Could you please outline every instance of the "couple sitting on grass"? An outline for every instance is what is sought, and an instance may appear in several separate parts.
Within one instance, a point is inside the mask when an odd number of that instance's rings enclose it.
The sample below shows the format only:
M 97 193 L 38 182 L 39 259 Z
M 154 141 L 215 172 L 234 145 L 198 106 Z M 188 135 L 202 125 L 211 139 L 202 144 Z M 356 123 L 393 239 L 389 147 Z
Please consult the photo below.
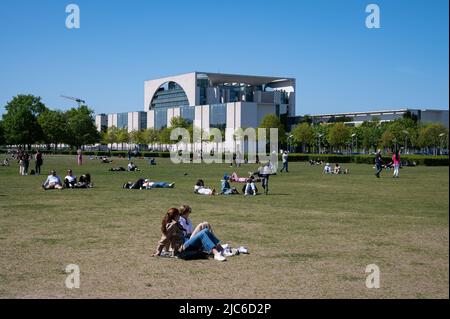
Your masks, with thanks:
M 60 177 L 57 175 L 55 170 L 52 170 L 50 174 L 42 186 L 44 190 L 70 188 L 70 189 L 77 188 L 91 188 L 94 186 L 91 182 L 91 177 L 89 173 L 80 176 L 79 180 L 77 182 L 77 177 L 73 175 L 73 171 L 70 169 L 68 169 L 66 177 L 64 179 L 64 183 L 62 182 Z
M 349 170 L 348 169 L 344 169 L 344 171 L 338 163 L 336 163 L 333 169 L 331 167 L 329 163 L 325 163 L 327 164 L 324 167 L 324 173 L 329 174 L 349 174 Z
M 249 253 L 245 247 L 240 247 L 236 249 L 232 249 L 226 245 L 220 245 L 220 241 L 213 232 L 212 227 L 208 222 L 203 222 L 193 229 L 193 225 L 189 217 L 192 210 L 188 205 L 182 205 L 179 209 L 170 207 L 162 221 L 161 229 L 162 235 L 160 241 L 158 242 L 156 250 L 152 256 L 176 257 L 186 259 L 206 258 L 209 254 L 213 254 L 216 261 L 225 261 L 227 257 L 233 256 L 242 253 Z
M 154 182 L 149 180 L 149 179 L 140 178 L 135 182 L 128 182 L 124 184 L 123 183 L 123 188 L 130 189 L 142 189 L 163 188 L 172 188 L 176 187 L 174 182 L 170 183 L 164 182 Z
M 204 195 L 228 195 L 239 194 L 238 190 L 234 187 L 231 186 L 229 182 L 230 178 L 226 173 L 221 181 L 221 191 L 222 192 L 218 193 L 215 188 L 211 188 L 205 187 L 204 181 L 201 179 L 197 180 L 196 184 L 194 186 L 194 193 Z M 254 182 L 253 177 L 251 177 L 246 179 L 246 184 L 243 188 L 244 195 L 256 195 L 257 189 Z

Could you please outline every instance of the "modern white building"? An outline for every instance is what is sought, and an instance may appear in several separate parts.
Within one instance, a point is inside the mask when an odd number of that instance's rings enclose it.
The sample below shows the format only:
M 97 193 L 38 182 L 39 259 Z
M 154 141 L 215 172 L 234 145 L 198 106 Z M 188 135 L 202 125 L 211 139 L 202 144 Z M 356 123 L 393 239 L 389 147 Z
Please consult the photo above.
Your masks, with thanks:
M 264 76 L 239 75 L 202 72 L 193 72 L 145 81 L 144 86 L 144 111 L 140 112 L 117 113 L 105 115 L 101 114 L 96 116 L 96 123 L 104 123 L 106 117 L 107 127 L 114 126 L 120 128 L 126 127 L 131 131 L 149 128 L 161 129 L 170 126 L 171 118 L 179 116 L 195 124 L 194 126 L 207 132 L 212 128 L 227 129 L 234 130 L 240 128 L 258 127 L 263 117 L 267 114 L 274 114 L 287 117 L 295 115 L 295 79 L 291 78 Z M 98 124 L 96 128 L 100 129 L 104 125 Z

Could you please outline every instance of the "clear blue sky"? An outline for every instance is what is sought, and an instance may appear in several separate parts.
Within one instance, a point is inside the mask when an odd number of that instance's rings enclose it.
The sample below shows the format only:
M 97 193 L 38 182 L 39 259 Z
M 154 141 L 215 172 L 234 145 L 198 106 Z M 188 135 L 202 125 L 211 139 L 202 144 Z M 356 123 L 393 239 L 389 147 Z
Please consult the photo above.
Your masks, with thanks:
M 96 113 L 103 113 L 143 110 L 143 80 L 198 70 L 201 71 L 296 77 L 297 81 L 297 114 L 312 114 L 335 112 L 375 110 L 401 107 L 449 109 L 449 5 L 447 0 L 389 0 L 385 1 L 335 0 L 304 1 L 292 0 L 263 1 L 163 0 L 132 1 L 44 0 L 39 1 L 1 0 L 0 6 L 0 113 L 4 112 L 4 106 L 14 95 L 22 93 L 40 95 L 49 108 L 67 109 L 77 104 L 61 98 L 61 94 L 84 98 Z M 65 7 L 72 2 L 78 4 L 81 11 L 81 29 L 70 30 L 65 27 L 66 16 Z M 377 3 L 381 9 L 381 29 L 367 29 L 365 6 L 370 3 Z

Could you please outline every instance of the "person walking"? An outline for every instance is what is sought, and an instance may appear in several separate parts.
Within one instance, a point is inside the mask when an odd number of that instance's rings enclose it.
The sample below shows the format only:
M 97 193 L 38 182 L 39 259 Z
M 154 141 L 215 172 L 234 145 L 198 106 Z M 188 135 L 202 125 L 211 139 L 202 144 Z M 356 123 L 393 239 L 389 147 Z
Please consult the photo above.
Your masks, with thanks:
M 399 177 L 400 159 L 399 151 L 397 149 L 396 151 L 393 155 L 392 160 L 394 168 L 393 177 L 393 178 L 397 178 Z
M 37 175 L 39 175 L 41 171 L 41 167 L 43 163 L 42 153 L 38 150 L 37 151 L 35 155 L 35 171 Z
M 28 175 L 28 170 L 30 161 L 30 157 L 28 153 L 26 151 L 23 155 L 23 163 L 24 169 L 23 167 L 24 174 L 22 175 Z
M 378 148 L 375 158 L 375 163 L 376 171 L 375 176 L 378 178 L 380 178 L 380 174 L 382 170 L 382 163 L 383 163 L 381 154 L 381 150 L 379 149 Z
M 285 150 L 282 155 L 282 165 L 283 165 L 280 171 L 281 172 L 283 172 L 284 169 L 287 173 L 288 171 L 288 152 Z
M 78 166 L 81 166 L 82 164 L 83 159 L 82 158 L 82 153 L 81 149 L 78 149 L 77 152 L 77 160 Z

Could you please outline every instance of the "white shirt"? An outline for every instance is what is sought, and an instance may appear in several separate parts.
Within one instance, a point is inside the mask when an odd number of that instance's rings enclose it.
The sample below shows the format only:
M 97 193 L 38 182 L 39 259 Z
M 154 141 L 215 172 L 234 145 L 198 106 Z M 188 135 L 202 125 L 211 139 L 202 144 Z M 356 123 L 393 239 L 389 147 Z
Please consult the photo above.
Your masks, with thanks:
M 184 233 L 185 236 L 192 234 L 193 230 L 193 226 L 191 221 L 190 220 L 186 220 L 184 217 L 180 216 L 179 222 L 185 230 Z
M 64 178 L 68 180 L 68 182 L 74 182 L 76 179 L 76 177 L 72 175 L 68 175 Z

